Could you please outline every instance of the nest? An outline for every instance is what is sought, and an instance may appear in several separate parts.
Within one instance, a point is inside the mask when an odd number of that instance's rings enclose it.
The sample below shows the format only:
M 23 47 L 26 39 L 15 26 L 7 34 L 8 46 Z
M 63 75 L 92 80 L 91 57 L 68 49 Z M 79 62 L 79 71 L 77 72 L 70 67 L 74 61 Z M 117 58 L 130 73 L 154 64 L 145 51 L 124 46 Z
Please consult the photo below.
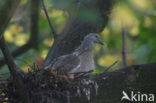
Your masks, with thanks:
M 52 72 L 48 69 L 49 70 L 43 70 L 35 69 L 33 72 L 29 71 L 24 78 L 24 85 L 26 90 L 28 94 L 29 103 L 49 103 L 59 100 L 60 102 L 60 100 L 69 102 L 72 97 L 85 97 L 86 100 L 90 100 L 91 96 L 95 95 L 96 91 L 97 93 L 98 86 L 96 82 L 89 77 L 85 75 L 82 75 L 73 79 L 71 79 L 65 76 L 60 76 Z M 19 97 L 20 97 L 18 93 L 17 94 L 17 89 L 13 82 L 14 81 L 10 78 L 8 79 L 7 79 L 6 83 L 4 83 L 3 87 L 0 92 L 0 102 L 15 103 L 19 103 L 20 99 Z

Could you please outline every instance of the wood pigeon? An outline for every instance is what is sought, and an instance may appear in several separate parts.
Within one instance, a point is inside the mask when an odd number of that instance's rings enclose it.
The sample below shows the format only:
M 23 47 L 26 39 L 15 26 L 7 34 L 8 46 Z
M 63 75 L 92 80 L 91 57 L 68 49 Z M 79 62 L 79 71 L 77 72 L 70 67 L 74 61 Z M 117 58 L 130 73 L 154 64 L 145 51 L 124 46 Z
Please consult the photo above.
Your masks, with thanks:
M 57 72 L 58 75 L 65 75 L 69 76 L 69 75 L 78 73 L 82 72 L 86 72 L 93 71 L 95 67 L 94 62 L 93 54 L 94 48 L 95 43 L 100 43 L 98 44 L 104 45 L 102 41 L 99 38 L 99 34 L 95 33 L 92 33 L 88 34 L 88 35 L 84 37 L 84 39 L 81 44 L 73 53 L 61 56 L 53 60 L 51 64 L 50 65 L 46 67 L 46 69 L 49 68 L 54 68 L 54 71 Z

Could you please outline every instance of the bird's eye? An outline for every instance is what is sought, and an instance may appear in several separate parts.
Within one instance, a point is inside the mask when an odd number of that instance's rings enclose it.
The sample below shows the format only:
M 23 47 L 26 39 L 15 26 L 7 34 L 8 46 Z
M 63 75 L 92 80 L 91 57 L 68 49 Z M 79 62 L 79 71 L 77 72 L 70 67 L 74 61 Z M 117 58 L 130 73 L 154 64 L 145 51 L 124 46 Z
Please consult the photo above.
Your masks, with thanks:
M 98 38 L 98 36 L 96 36 L 94 37 Z

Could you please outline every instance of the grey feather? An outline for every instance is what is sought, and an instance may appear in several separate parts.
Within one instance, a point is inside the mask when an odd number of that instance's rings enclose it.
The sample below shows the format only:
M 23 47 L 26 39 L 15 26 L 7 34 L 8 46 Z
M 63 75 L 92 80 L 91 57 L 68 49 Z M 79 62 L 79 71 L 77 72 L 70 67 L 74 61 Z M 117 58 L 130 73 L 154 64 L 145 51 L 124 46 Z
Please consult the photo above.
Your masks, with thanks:
M 61 56 L 57 58 L 52 62 L 52 66 L 55 70 L 53 71 L 55 71 L 59 74 L 61 75 L 65 74 L 69 74 L 67 73 L 70 72 L 72 70 L 74 69 L 72 68 L 77 68 L 78 65 L 80 65 L 80 61 L 79 57 L 74 54 L 71 54 L 67 55 Z

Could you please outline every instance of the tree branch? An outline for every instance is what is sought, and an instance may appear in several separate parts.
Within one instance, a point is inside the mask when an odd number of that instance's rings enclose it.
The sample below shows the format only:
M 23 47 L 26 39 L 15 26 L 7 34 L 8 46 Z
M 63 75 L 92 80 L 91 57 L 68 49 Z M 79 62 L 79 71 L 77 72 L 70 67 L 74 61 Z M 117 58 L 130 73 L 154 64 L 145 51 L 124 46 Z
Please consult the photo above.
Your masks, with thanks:
M 16 57 L 26 52 L 31 48 L 32 48 L 32 46 L 33 44 L 31 42 L 29 42 L 18 48 L 11 53 L 13 57 Z M 6 63 L 4 58 L 0 59 L 0 67 L 2 67 Z M 0 68 L 0 69 L 2 69 Z
M 19 94 L 21 98 L 23 103 L 29 103 L 27 102 L 28 100 L 27 94 L 24 88 L 23 77 L 24 76 L 22 71 L 21 71 L 19 67 L 18 68 L 14 62 L 13 58 L 10 52 L 4 39 L 4 37 L 1 37 L 0 40 L 0 47 L 4 56 L 8 67 L 12 77 L 13 77 L 14 85 L 17 86 L 18 90 L 17 88 Z
M 48 15 L 48 13 L 45 6 L 44 1 L 45 0 L 41 0 L 42 2 L 43 9 L 47 18 L 51 31 L 53 35 L 54 41 L 56 39 L 57 35 L 53 26 L 52 25 L 51 21 Z
M 130 96 L 131 96 L 129 93 L 132 91 L 136 93 L 140 92 L 140 94 L 152 94 L 156 95 L 156 78 L 155 80 L 156 74 L 156 63 L 151 63 L 151 64 L 133 65 L 134 66 L 125 67 L 121 69 L 110 72 L 106 72 L 95 76 L 91 79 L 97 82 L 98 86 L 97 96 L 95 91 L 90 92 L 92 93 L 90 102 L 93 103 L 121 103 L 122 101 L 121 101 L 122 95 L 123 97 L 122 91 L 124 91 Z M 86 97 L 82 96 L 83 97 L 71 97 L 71 103 L 89 103 L 89 102 Z M 124 101 L 123 102 L 127 102 L 126 103 L 128 102 Z
M 18 69 L 17 68 L 13 60 L 13 58 L 10 52 L 9 53 L 9 49 L 8 49 L 3 36 L 2 38 L 1 36 L 0 41 L 0 47 L 4 56 L 10 71 L 10 72 L 13 76 L 13 77 L 17 75 L 15 73 L 18 71 L 14 69 Z

